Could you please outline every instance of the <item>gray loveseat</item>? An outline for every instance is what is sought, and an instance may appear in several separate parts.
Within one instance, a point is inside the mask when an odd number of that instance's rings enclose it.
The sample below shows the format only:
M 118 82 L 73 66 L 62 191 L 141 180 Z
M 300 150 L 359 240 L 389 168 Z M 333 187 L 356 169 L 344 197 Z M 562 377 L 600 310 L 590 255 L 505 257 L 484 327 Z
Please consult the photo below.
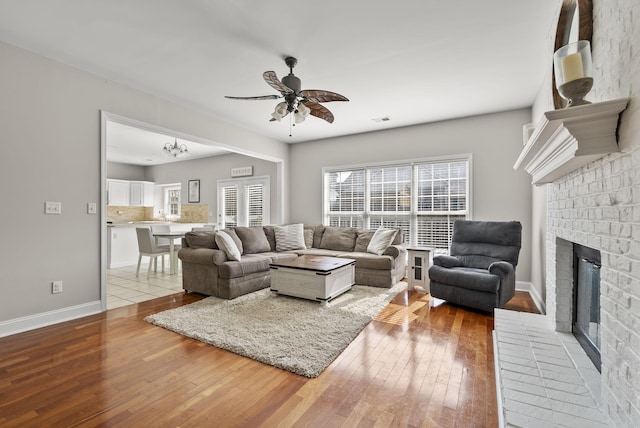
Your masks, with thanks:
M 404 278 L 406 271 L 406 250 L 400 245 L 403 241 L 402 231 L 398 232 L 390 246 L 380 255 L 367 252 L 367 248 L 376 230 L 345 227 L 313 226 L 304 225 L 304 249 L 277 251 L 275 226 L 251 227 L 240 227 L 225 229 L 242 250 L 240 261 L 231 260 L 225 251 L 219 248 L 215 240 L 215 232 L 188 232 L 183 240 L 178 256 L 182 263 L 183 287 L 186 291 L 230 299 L 265 288 L 270 287 L 270 264 L 273 260 L 292 259 L 304 254 L 349 258 L 355 260 L 355 284 L 389 288 Z

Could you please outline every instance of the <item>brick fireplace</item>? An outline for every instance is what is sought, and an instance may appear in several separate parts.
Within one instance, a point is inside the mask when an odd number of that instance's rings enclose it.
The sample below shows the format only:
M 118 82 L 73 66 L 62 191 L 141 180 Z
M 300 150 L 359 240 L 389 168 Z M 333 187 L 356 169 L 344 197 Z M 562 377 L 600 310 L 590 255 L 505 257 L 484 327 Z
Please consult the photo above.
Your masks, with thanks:
M 640 150 L 629 153 L 616 153 L 609 155 L 554 182 L 548 189 L 546 307 L 548 316 L 557 331 L 571 331 L 571 317 L 573 312 L 572 275 L 572 241 L 601 251 L 602 264 L 600 278 L 601 357 L 602 361 L 601 388 L 603 411 L 619 426 L 640 426 L 640 356 L 637 352 L 640 347 L 640 261 L 638 257 L 640 250 Z
M 546 204 L 534 200 L 534 212 L 546 210 L 546 219 L 540 229 L 546 227 L 544 249 L 534 248 L 533 254 L 542 254 L 545 270 L 537 280 L 546 304 L 544 319 L 557 337 L 564 338 L 569 332 L 572 299 L 566 285 L 572 274 L 566 267 L 571 263 L 570 245 L 578 243 L 601 251 L 600 290 L 601 349 L 602 373 L 598 374 L 599 390 L 592 388 L 601 409 L 610 421 L 609 426 L 622 427 L 640 427 L 640 105 L 637 101 L 640 95 L 640 4 L 637 0 L 586 1 L 593 6 L 592 56 L 594 61 L 594 89 L 588 98 L 591 102 L 628 97 L 629 103 L 617 124 L 615 151 L 552 178 L 539 194 L 546 193 Z M 546 92 L 551 78 L 541 89 L 532 116 L 536 122 L 543 112 L 554 107 Z M 525 343 L 533 351 L 547 347 L 536 340 Z M 506 329 L 514 326 L 513 320 L 506 320 Z M 546 172 L 542 166 L 538 172 L 542 177 Z M 539 330 L 521 323 L 524 329 Z M 528 385 L 523 390 L 530 391 L 532 386 Z

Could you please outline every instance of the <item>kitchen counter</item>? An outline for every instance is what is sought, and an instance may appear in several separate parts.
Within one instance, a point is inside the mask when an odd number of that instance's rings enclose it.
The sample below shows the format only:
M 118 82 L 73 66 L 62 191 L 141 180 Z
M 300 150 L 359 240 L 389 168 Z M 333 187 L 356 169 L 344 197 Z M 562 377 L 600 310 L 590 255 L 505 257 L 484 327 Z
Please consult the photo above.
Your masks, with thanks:
M 127 227 L 143 225 L 161 225 L 182 224 L 180 223 L 160 221 L 130 221 L 128 222 L 107 222 L 107 227 Z
M 107 223 L 107 268 L 113 268 L 125 266 L 136 265 L 139 253 L 137 239 L 136 227 L 168 226 L 168 230 L 164 228 L 163 232 L 186 232 L 190 231 L 195 227 L 202 227 L 205 223 L 184 223 L 160 221 L 133 221 L 131 222 L 117 222 Z M 168 240 L 164 239 L 160 239 L 157 244 L 161 245 L 168 244 Z

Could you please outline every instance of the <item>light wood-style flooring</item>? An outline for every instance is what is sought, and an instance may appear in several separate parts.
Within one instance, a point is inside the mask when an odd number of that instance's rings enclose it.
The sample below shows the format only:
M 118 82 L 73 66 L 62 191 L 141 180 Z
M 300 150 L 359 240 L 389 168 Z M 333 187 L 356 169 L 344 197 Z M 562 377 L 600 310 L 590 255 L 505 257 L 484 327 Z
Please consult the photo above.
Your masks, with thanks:
M 199 342 L 141 321 L 146 315 L 200 300 L 202 296 L 180 293 L 110 310 L 104 313 L 0 339 L 0 426 L 5 427 L 311 427 L 497 427 L 497 413 L 492 340 L 493 319 L 491 315 L 446 304 L 430 307 L 428 295 L 405 291 L 400 293 L 318 378 L 308 379 Z M 536 308 L 528 294 L 519 292 L 506 308 L 536 313 Z

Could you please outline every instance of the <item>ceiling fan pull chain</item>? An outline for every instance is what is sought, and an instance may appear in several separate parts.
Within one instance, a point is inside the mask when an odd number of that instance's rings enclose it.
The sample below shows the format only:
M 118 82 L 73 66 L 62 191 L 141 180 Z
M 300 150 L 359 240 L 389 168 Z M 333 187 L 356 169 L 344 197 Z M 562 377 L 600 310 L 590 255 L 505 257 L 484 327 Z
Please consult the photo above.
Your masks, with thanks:
M 290 127 L 289 137 L 292 137 L 292 131 L 293 121 L 292 116 L 294 115 L 289 115 Z

